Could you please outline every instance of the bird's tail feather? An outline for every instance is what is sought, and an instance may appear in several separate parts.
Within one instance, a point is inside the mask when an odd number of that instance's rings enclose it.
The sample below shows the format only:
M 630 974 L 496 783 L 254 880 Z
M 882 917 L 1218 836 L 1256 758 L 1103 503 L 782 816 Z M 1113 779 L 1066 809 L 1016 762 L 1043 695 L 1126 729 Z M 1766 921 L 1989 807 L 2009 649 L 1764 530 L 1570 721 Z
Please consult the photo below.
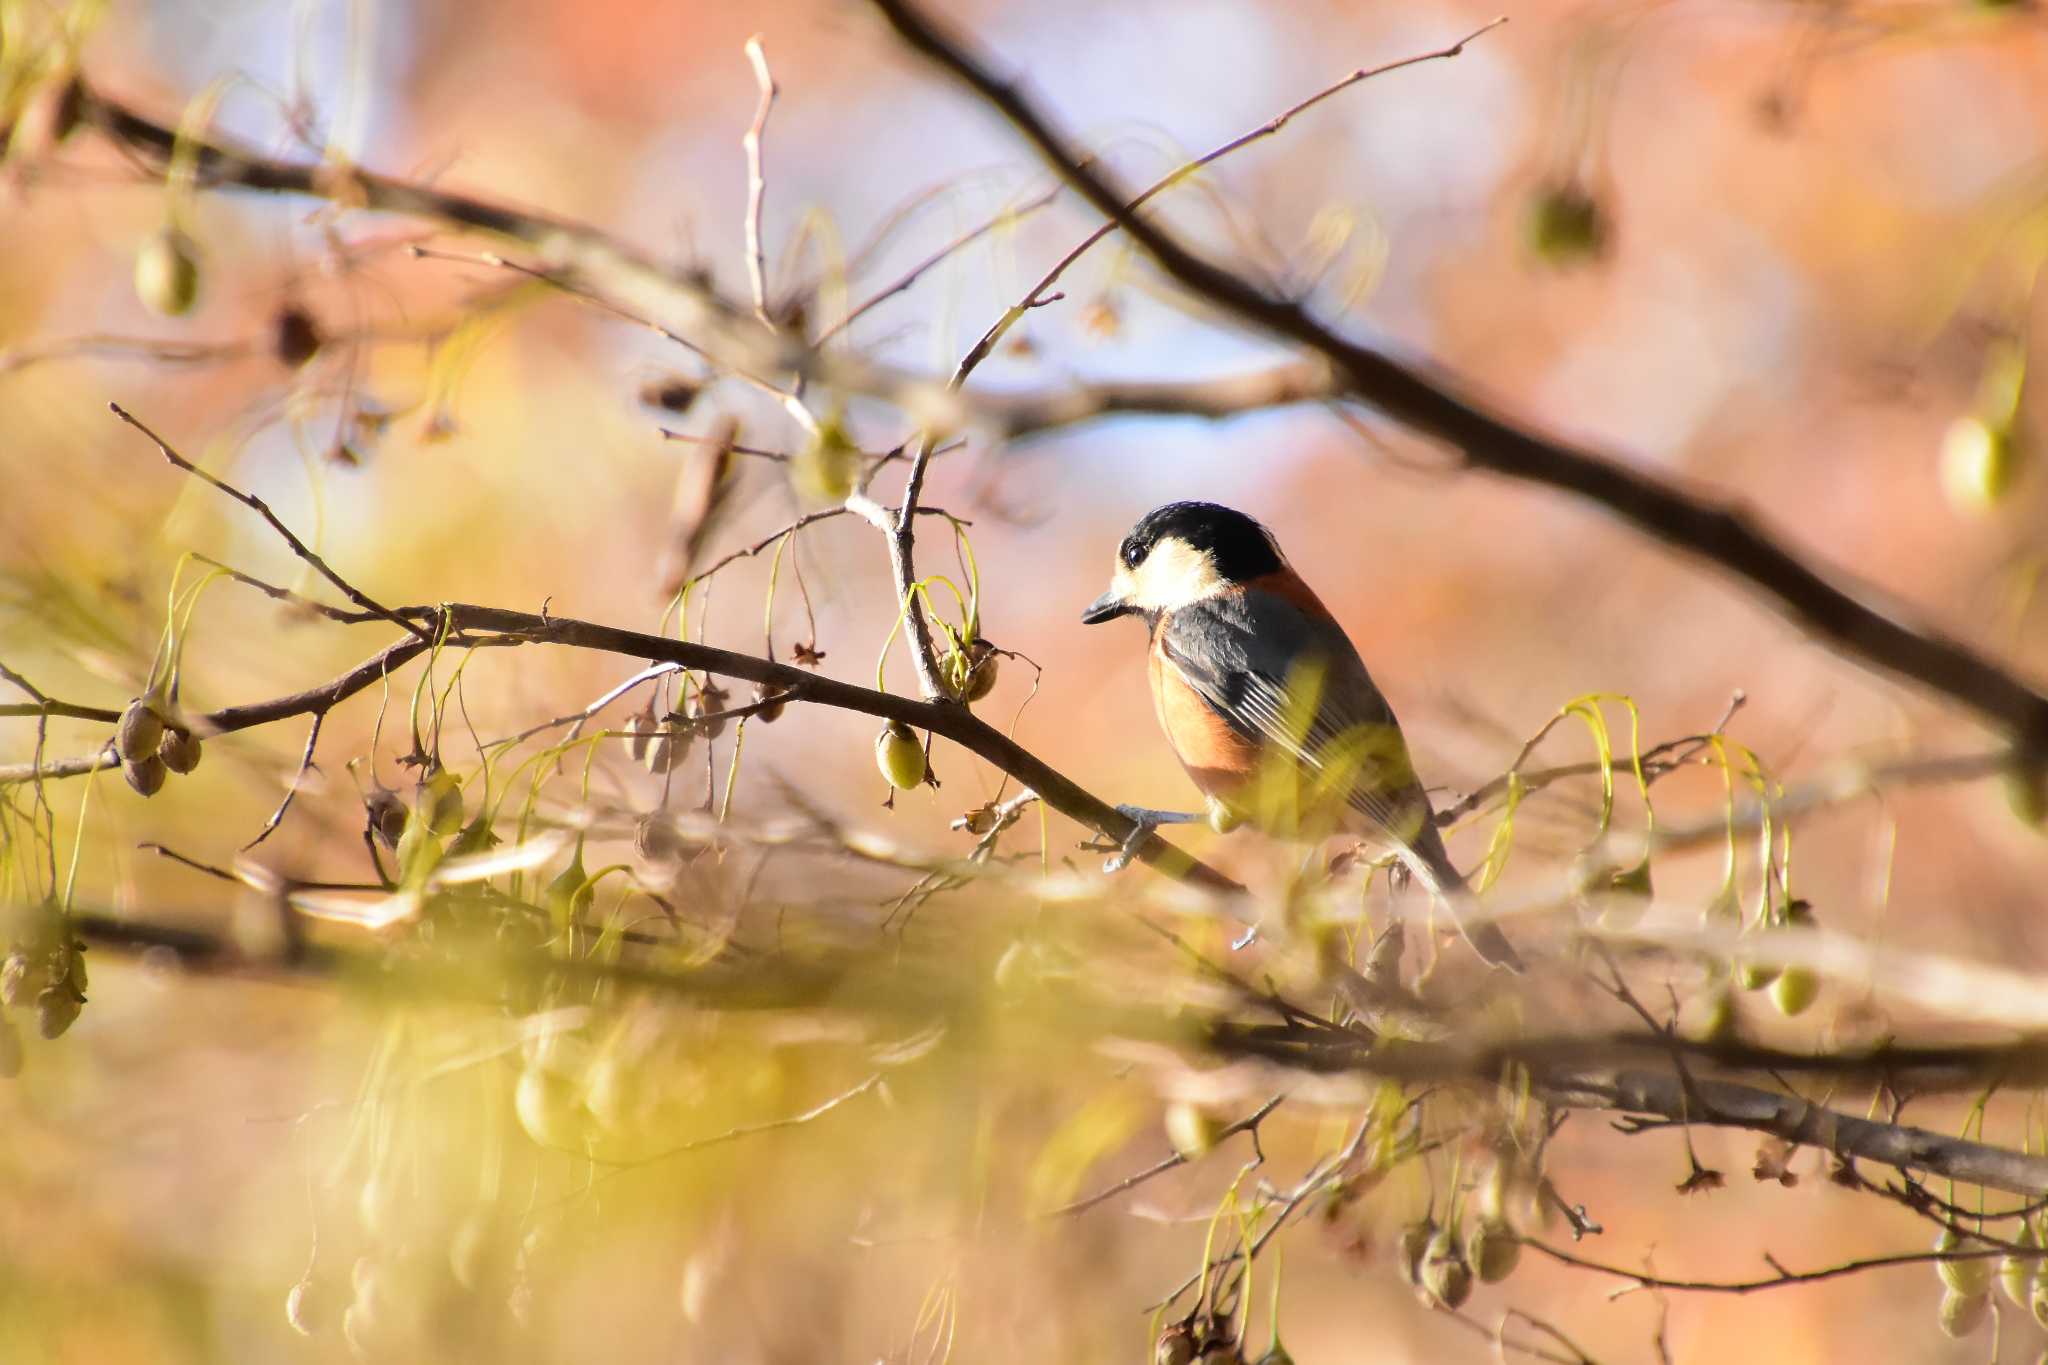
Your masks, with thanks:
M 1415 844 L 1403 850 L 1405 862 L 1436 898 L 1444 904 L 1467 941 L 1486 963 L 1520 973 L 1526 968 L 1523 961 L 1499 926 L 1479 912 L 1477 901 L 1464 878 L 1452 863 L 1433 824 L 1426 824 Z

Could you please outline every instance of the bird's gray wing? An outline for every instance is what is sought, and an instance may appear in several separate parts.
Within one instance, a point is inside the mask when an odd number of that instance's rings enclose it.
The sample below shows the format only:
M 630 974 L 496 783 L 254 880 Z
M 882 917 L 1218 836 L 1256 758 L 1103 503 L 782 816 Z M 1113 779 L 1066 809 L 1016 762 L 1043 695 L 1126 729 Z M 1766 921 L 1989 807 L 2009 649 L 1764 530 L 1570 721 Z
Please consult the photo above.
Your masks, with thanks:
M 1436 842 L 1427 799 L 1418 783 L 1395 716 L 1339 624 L 1313 616 L 1276 593 L 1248 586 L 1174 612 L 1167 620 L 1161 642 L 1167 659 L 1198 694 L 1241 734 L 1292 759 L 1327 788 L 1323 796 L 1342 801 L 1364 818 L 1370 833 L 1400 848 L 1417 848 Z
M 1450 861 L 1394 715 L 1341 626 L 1271 592 L 1248 586 L 1174 612 L 1165 621 L 1160 643 L 1169 663 L 1239 734 L 1292 757 L 1307 772 L 1323 780 L 1362 818 L 1368 835 L 1385 843 L 1442 899 L 1478 953 L 1489 962 L 1520 972 L 1522 961 L 1497 925 L 1474 912 L 1473 898 L 1461 874 Z

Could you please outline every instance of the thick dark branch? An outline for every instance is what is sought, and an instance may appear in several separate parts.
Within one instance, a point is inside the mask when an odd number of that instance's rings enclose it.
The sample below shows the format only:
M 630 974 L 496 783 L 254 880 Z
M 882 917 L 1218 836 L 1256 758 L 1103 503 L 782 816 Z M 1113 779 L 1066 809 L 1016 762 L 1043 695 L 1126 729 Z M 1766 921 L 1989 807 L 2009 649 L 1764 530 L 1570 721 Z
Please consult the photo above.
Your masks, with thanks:
M 1212 1041 L 1224 1054 L 1253 1055 L 1324 1073 L 1354 1072 L 1414 1081 L 1478 1081 L 1496 1079 L 1512 1066 L 1527 1067 L 1535 1097 L 1559 1109 L 1601 1110 L 1688 1124 L 1742 1128 L 1828 1151 L 1844 1159 L 1863 1159 L 2028 1196 L 2048 1195 L 2048 1156 L 2030 1155 L 1918 1128 L 1863 1119 L 1784 1094 L 1730 1081 L 1679 1075 L 1675 1063 L 1653 1069 L 1646 1064 L 1656 1052 L 1754 1076 L 1800 1073 L 1929 1092 L 1977 1091 L 1992 1083 L 2039 1084 L 2048 1074 L 2048 1053 L 2036 1042 L 1981 1048 L 1888 1047 L 1857 1055 L 1793 1053 L 1744 1043 L 1703 1043 L 1662 1035 L 1524 1039 L 1484 1046 L 1414 1043 L 1382 1052 L 1341 1031 L 1223 1025 L 1212 1032 Z
M 1888 672 L 1913 680 L 1970 708 L 2014 738 L 2030 759 L 2048 752 L 2048 698 L 1979 652 L 1919 622 L 1867 584 L 1828 577 L 1774 541 L 1742 508 L 1658 480 L 1608 455 L 1532 432 L 1485 409 L 1442 379 L 1336 334 L 1292 300 L 1271 296 L 1233 272 L 1197 256 L 1166 231 L 1126 207 L 1130 196 L 1069 142 L 1017 87 L 1003 80 L 909 0 L 872 0 L 907 44 L 960 80 L 1005 117 L 1095 208 L 1114 220 L 1186 290 L 1241 321 L 1312 351 L 1327 360 L 1343 392 L 1405 425 L 1449 443 L 1478 468 L 1574 493 L 1606 508 L 1660 541 L 1697 555 L 1746 581 L 1795 622 L 1832 646 Z
M 1551 1077 L 1542 1082 L 1546 1100 L 1563 1106 L 1612 1110 L 1717 1126 L 1736 1127 L 1769 1134 L 1799 1145 L 1816 1147 L 1841 1157 L 1869 1159 L 1904 1170 L 1919 1170 L 1946 1178 L 2033 1197 L 2048 1192 L 2048 1156 L 2029 1155 L 1905 1125 L 1868 1120 L 1792 1097 L 1730 1082 L 1697 1080 L 1692 1084 L 1709 1108 L 1704 1114 L 1675 1074 L 1628 1069 L 1602 1073 Z

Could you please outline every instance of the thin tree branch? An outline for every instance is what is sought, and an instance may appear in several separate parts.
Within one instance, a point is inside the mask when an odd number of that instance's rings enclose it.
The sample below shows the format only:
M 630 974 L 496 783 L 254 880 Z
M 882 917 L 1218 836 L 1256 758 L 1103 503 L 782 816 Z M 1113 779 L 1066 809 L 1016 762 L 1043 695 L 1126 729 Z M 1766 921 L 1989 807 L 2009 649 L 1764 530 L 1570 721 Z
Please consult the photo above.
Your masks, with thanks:
M 164 439 L 117 403 L 109 402 L 109 408 L 118 418 L 153 442 L 168 462 L 258 513 L 287 544 L 294 554 L 315 570 L 357 606 L 426 639 L 424 629 L 382 605 L 355 587 L 335 571 L 279 519 L 266 502 L 257 496 L 237 489 L 179 455 Z
M 444 621 L 447 649 L 542 644 L 597 650 L 737 678 L 791 693 L 791 700 L 849 710 L 927 730 L 976 754 L 1035 792 L 1052 808 L 1111 839 L 1128 838 L 1136 828 L 1127 817 L 955 702 L 922 701 L 854 685 L 760 657 L 579 620 L 469 604 L 405 607 L 397 613 L 413 621 Z M 431 647 L 431 639 L 419 634 L 397 642 L 331 682 L 295 694 L 213 712 L 196 720 L 209 733 L 231 733 L 294 716 L 321 713 L 371 685 Z M 1169 874 L 1224 893 L 1241 890 L 1236 883 L 1152 833 L 1139 849 L 1138 857 Z M 33 779 L 76 776 L 119 763 L 110 745 L 96 752 L 43 764 L 0 765 L 0 786 Z
M 753 72 L 759 93 L 755 114 L 742 140 L 747 167 L 748 189 L 744 225 L 748 274 L 755 313 L 764 324 L 773 325 L 769 313 L 762 229 L 762 213 L 766 186 L 763 162 L 763 136 L 779 90 L 768 67 L 760 34 L 755 34 L 744 43 L 744 52 Z
M 2048 1250 L 1993 1247 L 1948 1252 L 1928 1251 L 1901 1253 L 1856 1259 L 1813 1271 L 1793 1272 L 1778 1266 L 1771 1276 L 1742 1281 L 1689 1280 L 1669 1278 L 1597 1262 L 1534 1239 L 1524 1239 L 1522 1244 L 1563 1264 L 1630 1280 L 1637 1288 L 1743 1295 L 1760 1291 L 1812 1283 L 1898 1266 L 1983 1260 L 2013 1255 L 2038 1259 L 2048 1258 Z

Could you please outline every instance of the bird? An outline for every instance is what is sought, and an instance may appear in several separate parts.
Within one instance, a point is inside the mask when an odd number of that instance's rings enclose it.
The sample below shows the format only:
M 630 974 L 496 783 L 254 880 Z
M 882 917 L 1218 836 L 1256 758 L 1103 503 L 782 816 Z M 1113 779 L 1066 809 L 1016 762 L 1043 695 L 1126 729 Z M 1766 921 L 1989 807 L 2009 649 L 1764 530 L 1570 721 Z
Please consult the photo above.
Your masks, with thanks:
M 1277 836 L 1305 840 L 1341 831 L 1393 855 L 1449 910 L 1480 957 L 1519 972 L 1522 961 L 1497 924 L 1465 915 L 1474 897 L 1443 846 L 1428 796 L 1416 776 L 1398 721 L 1341 624 L 1289 563 L 1271 530 L 1249 515 L 1215 503 L 1179 500 L 1144 515 L 1118 545 L 1111 584 L 1080 616 L 1088 626 L 1136 615 L 1148 627 L 1150 685 L 1157 717 L 1169 745 L 1206 801 L 1208 818 L 1220 829 L 1244 820 Z M 1119 806 L 1139 827 L 1110 866 L 1118 868 L 1157 825 L 1201 819 L 1204 815 Z

